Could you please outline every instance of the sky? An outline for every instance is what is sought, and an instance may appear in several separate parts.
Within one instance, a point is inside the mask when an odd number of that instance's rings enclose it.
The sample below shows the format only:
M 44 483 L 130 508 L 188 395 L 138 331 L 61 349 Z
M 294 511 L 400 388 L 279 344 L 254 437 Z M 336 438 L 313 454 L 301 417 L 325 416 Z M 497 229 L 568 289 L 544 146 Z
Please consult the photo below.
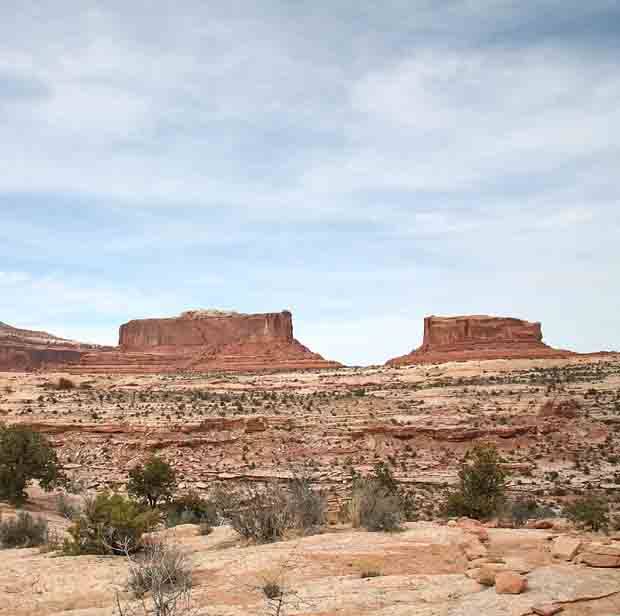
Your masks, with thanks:
M 420 345 L 425 315 L 493 314 L 541 321 L 546 342 L 579 351 L 620 349 L 620 5 L 617 0 L 512 2 L 496 0 L 343 0 L 283 1 L 3 0 L 0 4 L 0 321 L 89 342 L 116 344 L 118 326 L 129 319 L 175 315 L 190 308 L 215 308 L 251 312 L 293 311 L 296 338 L 326 357 L 355 365 L 380 363 Z

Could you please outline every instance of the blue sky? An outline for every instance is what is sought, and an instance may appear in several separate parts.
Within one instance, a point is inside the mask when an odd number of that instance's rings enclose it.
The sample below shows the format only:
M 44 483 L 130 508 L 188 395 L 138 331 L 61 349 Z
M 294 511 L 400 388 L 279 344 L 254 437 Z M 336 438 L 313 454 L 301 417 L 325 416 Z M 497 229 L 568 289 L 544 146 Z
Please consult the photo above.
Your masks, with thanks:
M 173 315 L 194 307 L 232 309 L 244 312 L 293 311 L 296 336 L 315 351 L 350 364 L 378 363 L 420 344 L 423 316 L 479 313 L 515 316 L 542 322 L 545 339 L 553 345 L 583 351 L 620 348 L 620 11 L 617 1 L 542 0 L 535 2 L 463 1 L 166 2 L 4 1 L 0 5 L 0 320 L 91 342 L 115 343 L 119 324 L 132 318 Z

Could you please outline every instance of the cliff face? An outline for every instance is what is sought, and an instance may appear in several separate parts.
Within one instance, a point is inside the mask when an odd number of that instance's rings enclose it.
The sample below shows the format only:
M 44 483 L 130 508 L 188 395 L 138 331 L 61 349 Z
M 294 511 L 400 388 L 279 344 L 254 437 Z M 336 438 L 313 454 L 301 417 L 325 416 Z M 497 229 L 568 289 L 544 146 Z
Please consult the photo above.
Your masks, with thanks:
M 177 318 L 133 320 L 121 326 L 119 338 L 120 349 L 125 352 L 165 350 L 172 348 L 184 348 L 191 350 L 198 348 L 213 348 L 226 344 L 242 342 L 250 343 L 271 342 L 282 342 L 291 343 L 293 339 L 292 316 L 290 312 L 260 314 L 212 313 L 206 311 L 185 313 Z
M 424 337 L 422 345 L 417 349 L 406 355 L 389 360 L 387 365 L 400 365 L 422 363 L 435 363 L 483 359 L 567 357 L 573 354 L 568 351 L 553 349 L 542 342 L 541 324 L 508 317 L 497 317 L 481 315 L 442 317 L 431 316 L 424 319 Z
M 26 371 L 36 369 L 53 369 L 68 364 L 77 364 L 84 352 L 98 348 L 94 345 L 87 345 L 54 336 L 45 332 L 19 329 L 0 322 L 0 370 L 7 371 Z
M 293 337 L 292 315 L 287 310 L 279 313 L 251 314 L 228 313 L 217 311 L 191 311 L 174 318 L 134 320 L 121 326 L 119 336 L 119 346 L 116 350 L 83 355 L 77 370 L 83 372 L 126 373 L 143 373 L 197 371 L 226 371 L 233 372 L 336 367 L 341 364 L 323 359 L 320 355 L 313 353 Z

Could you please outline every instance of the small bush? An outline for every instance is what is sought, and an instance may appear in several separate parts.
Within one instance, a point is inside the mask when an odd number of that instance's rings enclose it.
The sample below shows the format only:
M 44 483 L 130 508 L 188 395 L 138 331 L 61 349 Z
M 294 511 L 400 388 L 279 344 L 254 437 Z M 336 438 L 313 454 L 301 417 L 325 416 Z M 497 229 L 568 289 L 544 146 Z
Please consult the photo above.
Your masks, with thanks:
M 0 544 L 4 549 L 13 548 L 27 548 L 40 546 L 46 543 L 48 536 L 48 525 L 46 520 L 42 518 L 35 518 L 26 512 L 18 512 L 16 518 L 0 522 Z
M 27 500 L 25 489 L 29 481 L 37 478 L 41 487 L 47 490 L 51 489 L 61 477 L 56 453 L 44 436 L 31 430 L 17 426 L 4 427 L 0 424 L 0 500 L 5 500 L 12 504 L 20 505 Z
M 159 521 L 160 516 L 159 512 L 147 509 L 140 504 L 120 495 L 104 492 L 91 499 L 86 499 L 83 510 L 79 517 L 75 519 L 68 531 L 72 538 L 65 543 L 65 552 L 72 554 L 122 554 L 135 551 L 140 547 L 140 541 L 143 533 L 152 530 Z
M 150 459 L 143 465 L 139 465 L 129 471 L 129 479 L 127 483 L 127 491 L 129 495 L 142 500 L 147 503 L 152 508 L 156 507 L 161 500 L 169 500 L 173 497 L 176 486 L 176 473 L 170 464 L 155 456 Z
M 476 445 L 473 450 L 467 452 L 465 461 L 461 466 L 459 473 L 459 488 L 449 496 L 444 509 L 447 516 L 464 516 L 476 519 L 487 519 L 498 513 L 504 503 L 505 497 L 506 473 L 501 467 L 499 461 L 499 455 L 494 445 Z
M 518 500 L 507 503 L 505 511 L 503 515 L 509 518 L 513 526 L 518 527 L 524 526 L 528 520 L 542 519 L 547 518 L 556 517 L 556 512 L 549 507 L 541 506 L 532 498 L 527 500 Z
M 80 507 L 70 503 L 65 494 L 58 494 L 56 501 L 56 509 L 65 519 L 72 520 L 77 517 L 80 513 Z
M 61 376 L 54 386 L 54 389 L 62 391 L 72 390 L 76 388 L 76 384 L 70 379 Z
M 609 523 L 609 506 L 607 501 L 601 497 L 591 495 L 580 498 L 571 504 L 565 507 L 565 513 L 568 518 L 579 526 L 590 529 L 595 532 L 602 530 L 607 530 Z
M 233 511 L 229 512 L 230 525 L 244 538 L 251 539 L 260 543 L 272 542 L 283 538 L 286 532 L 294 526 L 294 518 L 290 510 L 286 492 L 278 484 L 268 484 L 263 492 L 252 491 L 243 496 L 239 494 L 237 505 Z
M 148 593 L 159 593 L 176 588 L 184 588 L 191 587 L 191 567 L 185 554 L 178 549 L 159 541 L 147 541 L 144 546 L 144 551 L 131 562 L 130 575 L 128 582 L 129 589 L 136 598 L 141 598 Z
M 299 476 L 294 478 L 289 487 L 288 502 L 289 511 L 293 519 L 292 522 L 295 528 L 309 532 L 316 530 L 324 524 L 325 520 L 326 503 L 324 497 L 312 488 L 308 477 Z
M 357 481 L 354 489 L 350 508 L 351 514 L 351 521 L 354 527 L 363 527 L 372 532 L 392 532 L 400 530 L 402 518 L 401 501 L 398 495 L 392 493 L 383 485 L 375 479 L 370 478 Z
M 174 500 L 167 506 L 166 519 L 166 524 L 169 528 L 181 524 L 207 524 L 211 526 L 219 525 L 221 519 L 215 503 L 201 498 L 195 493 L 191 492 Z
M 282 591 L 279 584 L 273 581 L 269 581 L 264 584 L 262 589 L 265 596 L 268 599 L 272 600 L 282 596 Z

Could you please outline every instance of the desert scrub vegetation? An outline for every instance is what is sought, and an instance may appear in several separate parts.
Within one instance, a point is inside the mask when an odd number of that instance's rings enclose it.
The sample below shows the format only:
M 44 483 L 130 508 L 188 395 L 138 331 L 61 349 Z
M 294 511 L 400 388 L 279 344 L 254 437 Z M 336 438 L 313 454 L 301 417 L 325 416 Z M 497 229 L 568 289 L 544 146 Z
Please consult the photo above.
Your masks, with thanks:
M 25 489 L 29 481 L 37 478 L 41 487 L 46 490 L 52 489 L 61 479 L 57 456 L 54 450 L 44 436 L 31 430 L 17 426 L 0 426 L 0 500 L 4 500 L 14 505 L 21 505 L 28 499 Z
M 134 555 L 127 545 L 124 552 L 129 568 L 129 576 L 127 580 L 127 588 L 130 594 L 130 600 L 122 600 L 119 594 L 116 595 L 116 613 L 120 616 L 186 616 L 199 614 L 192 607 L 191 595 L 192 587 L 192 566 L 186 555 L 177 547 L 158 540 L 151 539 L 144 543 L 142 552 Z
M 92 498 L 86 498 L 82 510 L 68 530 L 71 538 L 65 541 L 64 552 L 71 555 L 88 554 L 121 554 L 138 550 L 141 546 L 141 539 L 143 534 L 154 529 L 160 521 L 161 515 L 159 511 L 147 508 L 142 504 L 118 494 L 103 492 Z
M 307 478 L 295 478 L 287 488 L 275 482 L 267 484 L 263 490 L 250 489 L 235 491 L 219 497 L 226 504 L 222 509 L 223 515 L 242 537 L 261 543 L 271 542 L 283 539 L 287 534 L 296 532 L 306 534 L 314 532 L 323 524 L 325 517 L 325 501 L 323 496 L 313 490 Z
M 595 532 L 602 531 L 607 531 L 610 522 L 609 517 L 609 503 L 605 498 L 594 495 L 588 495 L 575 500 L 575 501 L 564 508 L 564 512 L 568 518 L 578 526 L 584 528 L 589 529 Z
M 505 503 L 505 496 L 507 473 L 501 468 L 499 453 L 493 444 L 479 444 L 467 452 L 458 474 L 459 478 L 458 488 L 448 496 L 444 511 L 446 516 L 464 516 L 476 519 L 487 519 L 498 513 Z
M 556 511 L 550 507 L 539 504 L 534 498 L 511 501 L 506 502 L 500 513 L 500 518 L 511 523 L 511 525 L 518 528 L 524 526 L 530 520 L 558 517 Z
M 222 522 L 222 517 L 214 500 L 207 500 L 202 498 L 197 494 L 192 491 L 187 494 L 176 498 L 166 505 L 165 510 L 165 522 L 167 527 L 173 527 L 182 524 L 195 524 L 205 528 L 218 525 Z
M 363 476 L 353 473 L 351 499 L 343 508 L 342 517 L 351 523 L 354 528 L 362 527 L 373 532 L 392 532 L 400 530 L 403 521 L 415 519 L 415 503 L 413 495 L 402 490 L 388 465 L 381 461 L 375 464 L 373 475 Z
M 147 503 L 151 508 L 155 508 L 162 501 L 169 501 L 174 495 L 177 484 L 177 480 L 176 473 L 172 466 L 160 458 L 155 456 L 147 461 L 144 465 L 139 465 L 130 470 L 127 485 L 127 491 L 129 495 L 134 497 Z
M 0 520 L 0 547 L 4 549 L 15 548 L 28 548 L 42 546 L 48 541 L 48 525 L 46 520 L 42 518 L 35 518 L 26 512 L 21 511 L 17 513 L 16 517 L 5 520 Z

